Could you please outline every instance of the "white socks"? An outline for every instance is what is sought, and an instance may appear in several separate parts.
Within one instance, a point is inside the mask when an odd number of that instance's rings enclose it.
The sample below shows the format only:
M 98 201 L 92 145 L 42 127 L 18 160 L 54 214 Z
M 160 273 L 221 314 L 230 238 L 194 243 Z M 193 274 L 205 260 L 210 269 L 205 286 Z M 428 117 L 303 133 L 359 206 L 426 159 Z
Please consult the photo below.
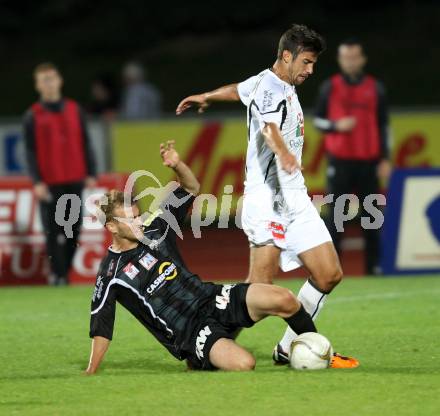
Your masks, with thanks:
M 305 309 L 311 316 L 314 321 L 317 317 L 319 313 L 322 308 L 327 297 L 327 294 L 322 292 L 318 290 L 307 280 L 301 288 L 298 294 L 298 300 L 301 302 Z M 288 353 L 290 349 L 291 344 L 298 335 L 288 326 L 283 337 L 279 344 L 283 350 Z

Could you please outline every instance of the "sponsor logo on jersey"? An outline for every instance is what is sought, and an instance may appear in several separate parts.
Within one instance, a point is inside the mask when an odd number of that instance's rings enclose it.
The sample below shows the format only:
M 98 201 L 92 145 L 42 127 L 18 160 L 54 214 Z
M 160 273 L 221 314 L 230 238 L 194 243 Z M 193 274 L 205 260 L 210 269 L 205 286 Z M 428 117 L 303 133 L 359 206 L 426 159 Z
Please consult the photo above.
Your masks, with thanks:
M 134 279 L 137 275 L 139 273 L 139 269 L 136 268 L 132 263 L 128 263 L 124 268 L 123 270 L 126 275 L 131 279 Z
M 268 90 L 265 90 L 263 93 L 263 107 L 261 111 L 264 112 L 271 107 L 272 107 L 273 98 L 273 94 L 272 91 Z
M 113 274 L 115 264 L 115 260 L 113 259 L 111 259 L 111 260 L 108 267 L 106 276 L 109 277 L 111 277 Z
M 140 259 L 139 262 L 146 270 L 150 270 L 157 262 L 158 260 L 153 256 L 149 253 L 148 253 Z
M 299 137 L 294 138 L 296 139 L 289 140 L 288 144 L 290 148 L 291 149 L 298 148 L 302 148 L 304 144 L 304 140 L 303 136 L 299 136 Z
M 222 292 L 221 290 L 221 295 L 216 296 L 216 308 L 223 310 L 225 310 L 230 302 L 230 293 L 231 289 L 236 285 L 234 284 L 226 284 L 228 285 L 223 285 Z
M 94 303 L 97 298 L 98 300 L 101 298 L 104 284 L 103 282 L 103 278 L 102 276 L 98 276 L 95 286 L 92 298 L 92 300 Z
M 209 327 L 210 326 L 206 326 L 202 329 L 201 329 L 196 339 L 196 354 L 198 358 L 199 359 L 203 358 L 204 354 L 203 350 L 208 336 L 212 334 L 212 332 Z
M 168 262 L 164 262 L 159 266 L 158 270 L 160 274 L 146 290 L 148 294 L 152 294 L 157 288 L 167 281 L 173 280 L 178 275 L 177 269 L 174 263 Z
M 272 236 L 276 239 L 284 239 L 285 237 L 285 232 L 284 227 L 282 224 L 275 222 L 270 222 L 268 228 L 272 233 Z

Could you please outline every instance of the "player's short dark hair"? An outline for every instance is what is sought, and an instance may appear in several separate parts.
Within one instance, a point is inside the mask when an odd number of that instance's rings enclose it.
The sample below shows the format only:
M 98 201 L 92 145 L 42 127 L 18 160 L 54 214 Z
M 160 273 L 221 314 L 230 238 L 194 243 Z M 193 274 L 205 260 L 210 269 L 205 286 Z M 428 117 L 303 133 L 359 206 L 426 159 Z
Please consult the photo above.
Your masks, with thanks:
M 39 73 L 53 70 L 59 73 L 61 73 L 60 72 L 57 66 L 51 62 L 45 62 L 38 64 L 34 69 L 33 73 L 34 79 Z
M 345 39 L 339 43 L 339 47 L 342 46 L 360 46 L 361 49 L 364 54 L 365 52 L 364 46 L 361 40 L 355 37 L 351 37 Z
M 288 50 L 295 57 L 300 53 L 306 51 L 312 52 L 319 54 L 325 50 L 326 44 L 323 37 L 313 30 L 304 25 L 294 24 L 280 37 L 277 58 L 281 58 L 284 50 Z

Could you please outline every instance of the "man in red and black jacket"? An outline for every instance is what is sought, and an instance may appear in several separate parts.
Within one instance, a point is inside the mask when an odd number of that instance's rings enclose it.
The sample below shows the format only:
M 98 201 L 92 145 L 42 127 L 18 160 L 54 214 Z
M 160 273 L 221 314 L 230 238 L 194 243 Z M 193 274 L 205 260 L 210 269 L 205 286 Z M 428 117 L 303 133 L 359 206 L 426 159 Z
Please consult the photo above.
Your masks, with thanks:
M 327 184 L 329 194 L 334 194 L 333 202 L 341 195 L 353 193 L 359 197 L 361 215 L 371 217 L 363 208 L 365 196 L 379 193 L 379 179 L 388 177 L 391 171 L 388 129 L 388 114 L 384 86 L 372 76 L 362 72 L 367 61 L 362 44 L 353 38 L 340 44 L 338 50 L 338 61 L 341 71 L 322 84 L 319 95 L 313 125 L 325 133 L 325 146 L 328 157 Z M 363 229 L 365 241 L 366 273 L 371 274 L 379 274 L 379 230 Z M 327 225 L 336 247 L 340 252 L 340 233 L 336 231 L 335 221 L 334 202 L 329 210 Z
M 96 182 L 94 178 L 96 173 L 90 140 L 87 130 L 83 112 L 76 102 L 67 98 L 63 98 L 61 92 L 63 80 L 57 68 L 52 63 L 44 63 L 37 66 L 34 72 L 35 87 L 40 96 L 40 100 L 32 105 L 25 115 L 24 122 L 24 131 L 26 155 L 29 173 L 34 183 L 34 192 L 40 203 L 40 207 L 42 223 L 46 237 L 47 253 L 49 258 L 52 272 L 49 278 L 49 283 L 59 285 L 66 284 L 68 275 L 77 246 L 81 222 L 80 217 L 73 227 L 73 236 L 66 236 L 64 228 L 57 224 L 55 216 L 58 199 L 65 194 L 72 194 L 81 197 L 84 186 L 94 186 Z M 57 213 L 69 219 L 72 203 L 65 208 L 70 212 Z

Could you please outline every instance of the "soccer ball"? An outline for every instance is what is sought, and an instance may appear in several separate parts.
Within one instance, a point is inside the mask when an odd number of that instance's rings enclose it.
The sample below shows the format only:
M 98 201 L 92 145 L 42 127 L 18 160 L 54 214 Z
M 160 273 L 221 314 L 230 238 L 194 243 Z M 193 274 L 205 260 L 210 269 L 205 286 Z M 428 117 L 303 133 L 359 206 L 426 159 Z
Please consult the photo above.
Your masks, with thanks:
M 328 339 L 322 335 L 317 333 L 307 332 L 309 333 L 304 333 L 298 336 L 292 344 L 290 354 L 290 366 L 297 370 L 316 370 L 328 368 L 331 362 L 333 354 L 333 349 Z

